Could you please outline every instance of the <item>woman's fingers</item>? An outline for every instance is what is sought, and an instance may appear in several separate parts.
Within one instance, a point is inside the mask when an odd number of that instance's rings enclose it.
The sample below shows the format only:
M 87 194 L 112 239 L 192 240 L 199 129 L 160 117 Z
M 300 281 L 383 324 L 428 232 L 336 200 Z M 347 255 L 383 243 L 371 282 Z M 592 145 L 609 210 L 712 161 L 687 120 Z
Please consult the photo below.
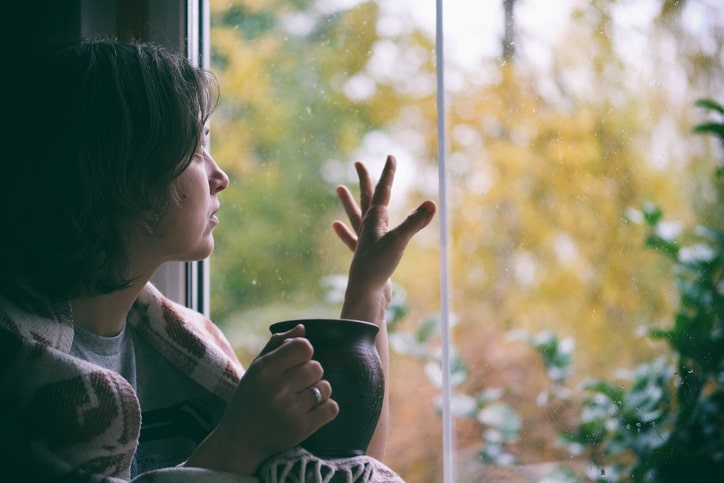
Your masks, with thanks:
M 370 293 L 386 287 L 389 279 L 399 262 L 408 243 L 414 235 L 430 223 L 436 211 L 436 204 L 429 200 L 424 202 L 401 223 L 391 230 L 389 226 L 389 205 L 396 168 L 396 158 L 390 154 L 387 158 L 379 180 L 374 188 L 369 173 L 364 165 L 359 162 L 355 163 L 360 185 L 360 206 L 357 205 L 349 189 L 343 186 L 338 187 L 337 193 L 350 220 L 349 225 L 337 220 L 331 225 L 338 237 L 349 248 L 354 252 L 348 287 L 352 285 Z
M 358 175 L 360 188 L 360 204 L 362 216 L 366 213 L 370 206 L 374 193 L 372 181 L 368 171 L 367 170 L 365 165 L 360 162 L 356 162 L 354 165 Z
M 332 225 L 335 232 L 344 244 L 354 251 L 358 243 L 357 236 L 360 232 L 362 227 L 364 217 L 372 205 L 388 206 L 396 167 L 396 159 L 392 156 L 388 156 L 380 179 L 373 189 L 372 180 L 364 164 L 356 161 L 355 166 L 359 178 L 360 192 L 360 205 L 357 204 L 351 191 L 345 186 L 341 185 L 337 187 L 336 192 L 351 225 L 351 229 L 342 222 L 337 220 Z
M 363 211 L 357 204 L 350 190 L 345 186 L 339 186 L 336 191 L 338 196 L 352 227 L 358 233 L 362 223 Z
M 330 383 L 326 380 L 320 380 L 315 383 L 302 389 L 298 394 L 304 403 L 309 407 L 309 411 L 312 411 L 329 401 L 332 394 L 332 389 Z
M 332 227 L 335 232 L 340 239 L 350 250 L 354 252 L 357 246 L 358 240 L 356 233 L 343 223 L 339 221 L 332 222 Z
M 306 410 L 309 409 L 308 401 L 310 395 L 315 396 L 317 391 L 312 390 L 313 386 L 319 393 L 319 401 L 315 401 L 316 407 L 329 399 L 332 391 L 329 382 L 322 379 L 324 372 L 323 368 L 319 362 L 312 359 L 313 348 L 306 338 L 288 338 L 278 347 L 257 360 L 255 364 L 261 380 L 274 380 L 280 389 L 283 388 L 280 397 L 291 397 L 295 399 L 290 402 Z
M 430 223 L 435 213 L 437 208 L 434 202 L 430 200 L 424 202 L 401 223 L 387 234 L 389 235 L 398 236 L 404 240 L 405 247 L 412 237 Z
M 274 334 L 272 336 L 260 353 L 258 357 L 266 354 L 277 348 L 283 344 L 287 339 L 298 337 L 304 337 L 306 329 L 303 324 L 298 324 L 298 325 L 289 330 L 285 332 Z
M 371 205 L 378 205 L 387 206 L 390 200 L 392 187 L 396 169 L 396 158 L 390 154 L 386 159 L 386 161 L 381 176 L 374 190 L 371 201 Z M 371 189 L 371 181 L 367 181 L 369 182 Z M 365 214 L 368 210 L 364 210 Z M 369 175 L 367 175 L 368 180 L 369 180 Z M 369 209 L 369 204 L 366 208 Z

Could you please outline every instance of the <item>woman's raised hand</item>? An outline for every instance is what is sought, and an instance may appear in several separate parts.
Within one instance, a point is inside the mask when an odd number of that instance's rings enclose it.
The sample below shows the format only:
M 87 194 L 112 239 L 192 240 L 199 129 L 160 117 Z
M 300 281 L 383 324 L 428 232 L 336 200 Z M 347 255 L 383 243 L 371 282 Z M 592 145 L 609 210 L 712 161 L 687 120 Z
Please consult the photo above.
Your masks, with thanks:
M 342 313 L 342 317 L 381 323 L 391 295 L 391 286 L 389 280 L 400 261 L 407 245 L 413 236 L 431 222 L 436 210 L 435 202 L 428 200 L 422 203 L 401 223 L 390 230 L 388 208 L 396 166 L 396 159 L 392 156 L 388 156 L 379 181 L 374 187 L 366 167 L 360 162 L 355 163 L 360 185 L 360 201 L 359 206 L 347 186 L 338 186 L 337 194 L 348 217 L 351 227 L 340 221 L 335 221 L 332 226 L 335 232 L 342 242 L 354 251 Z

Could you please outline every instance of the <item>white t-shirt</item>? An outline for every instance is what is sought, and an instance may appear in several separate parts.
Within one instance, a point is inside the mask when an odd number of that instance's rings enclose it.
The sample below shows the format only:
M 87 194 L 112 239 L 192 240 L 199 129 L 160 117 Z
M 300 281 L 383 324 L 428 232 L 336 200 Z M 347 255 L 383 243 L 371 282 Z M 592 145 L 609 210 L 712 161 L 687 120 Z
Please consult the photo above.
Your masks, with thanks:
M 133 386 L 139 398 L 142 414 L 142 421 L 139 443 L 131 469 L 131 477 L 153 469 L 175 466 L 185 461 L 200 442 L 204 439 L 219 420 L 225 407 L 225 402 L 202 387 L 173 365 L 159 353 L 127 323 L 118 335 L 110 337 L 99 336 L 76 325 L 74 339 L 70 352 L 74 356 L 119 373 Z

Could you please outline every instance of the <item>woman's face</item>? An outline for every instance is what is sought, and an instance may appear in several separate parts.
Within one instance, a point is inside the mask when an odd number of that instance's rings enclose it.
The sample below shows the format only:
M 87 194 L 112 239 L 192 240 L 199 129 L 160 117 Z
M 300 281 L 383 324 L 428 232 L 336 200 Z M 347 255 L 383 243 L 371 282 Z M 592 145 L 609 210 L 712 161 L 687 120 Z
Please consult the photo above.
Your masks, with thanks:
M 154 234 L 146 237 L 136 253 L 145 258 L 150 257 L 149 263 L 158 264 L 169 261 L 191 261 L 200 260 L 209 256 L 215 246 L 212 231 L 220 223 L 215 215 L 220 205 L 217 194 L 228 186 L 229 178 L 205 149 L 200 148 L 188 166 L 174 181 L 174 187 L 177 194 L 176 199 L 171 201 L 167 210 L 162 217 Z

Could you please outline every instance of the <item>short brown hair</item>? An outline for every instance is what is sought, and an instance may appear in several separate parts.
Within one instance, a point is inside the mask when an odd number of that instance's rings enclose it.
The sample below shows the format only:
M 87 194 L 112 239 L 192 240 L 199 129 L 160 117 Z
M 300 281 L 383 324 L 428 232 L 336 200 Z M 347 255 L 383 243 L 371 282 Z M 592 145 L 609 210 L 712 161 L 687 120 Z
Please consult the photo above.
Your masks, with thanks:
M 66 299 L 86 293 L 106 293 L 126 287 L 134 278 L 127 270 L 126 238 L 129 229 L 143 229 L 152 232 L 173 197 L 172 182 L 189 164 L 201 141 L 205 124 L 217 100 L 214 78 L 190 63 L 185 57 L 156 45 L 144 43 L 123 43 L 112 40 L 91 40 L 60 48 L 36 62 L 24 85 L 27 106 L 18 117 L 20 124 L 16 126 L 22 144 L 15 147 L 15 158 L 3 163 L 0 218 L 4 227 L 6 248 L 0 250 L 0 291 L 12 296 L 40 296 L 49 300 Z

